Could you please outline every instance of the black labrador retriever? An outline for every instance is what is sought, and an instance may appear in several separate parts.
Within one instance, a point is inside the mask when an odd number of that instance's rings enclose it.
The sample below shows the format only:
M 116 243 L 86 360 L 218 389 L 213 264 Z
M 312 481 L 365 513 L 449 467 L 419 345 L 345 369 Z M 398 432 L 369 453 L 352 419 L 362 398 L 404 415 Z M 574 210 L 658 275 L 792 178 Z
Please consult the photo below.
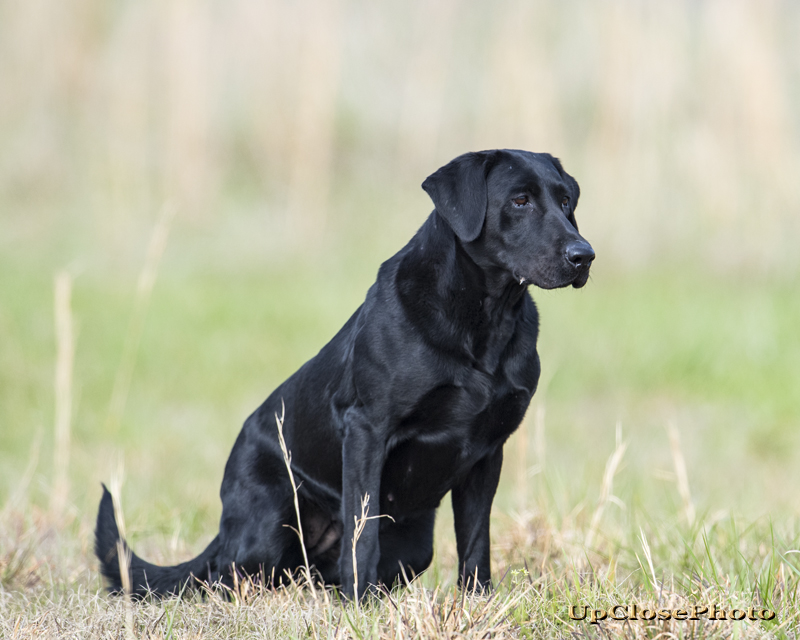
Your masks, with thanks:
M 491 587 L 489 516 L 501 469 L 504 442 L 520 424 L 536 388 L 541 369 L 537 352 L 538 313 L 526 287 L 583 287 L 596 254 L 578 232 L 574 212 L 579 196 L 578 184 L 553 156 L 516 150 L 495 150 L 461 155 L 428 177 L 422 185 L 436 207 L 410 242 L 382 265 L 362 305 L 325 347 L 279 387 L 245 422 L 227 462 L 220 493 L 223 506 L 219 534 L 197 558 L 173 567 L 159 567 L 132 555 L 129 563 L 133 593 L 175 594 L 198 580 L 233 584 L 235 572 L 279 578 L 303 565 L 291 484 L 280 447 L 276 419 L 285 403 L 284 435 L 291 454 L 308 559 L 324 582 L 339 585 L 348 597 L 361 597 L 365 590 L 422 572 L 432 561 L 435 511 L 447 492 L 452 493 L 461 586 L 469 588 Z M 112 591 L 122 586 L 117 550 L 119 536 L 110 495 L 105 488 L 97 520 L 95 550 Z M 356 563 L 352 554 L 355 520 L 368 493 L 371 515 L 391 516 L 367 520 L 356 546 Z

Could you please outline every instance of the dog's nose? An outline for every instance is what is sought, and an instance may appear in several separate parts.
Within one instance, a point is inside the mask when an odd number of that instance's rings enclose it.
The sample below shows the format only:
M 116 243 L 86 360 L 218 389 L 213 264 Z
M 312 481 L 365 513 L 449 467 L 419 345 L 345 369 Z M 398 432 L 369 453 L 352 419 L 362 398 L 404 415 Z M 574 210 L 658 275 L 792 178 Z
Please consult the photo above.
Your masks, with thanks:
M 595 253 L 590 245 L 584 241 L 578 241 L 568 245 L 566 249 L 566 254 L 567 260 L 577 268 L 582 268 L 590 266 L 595 257 Z

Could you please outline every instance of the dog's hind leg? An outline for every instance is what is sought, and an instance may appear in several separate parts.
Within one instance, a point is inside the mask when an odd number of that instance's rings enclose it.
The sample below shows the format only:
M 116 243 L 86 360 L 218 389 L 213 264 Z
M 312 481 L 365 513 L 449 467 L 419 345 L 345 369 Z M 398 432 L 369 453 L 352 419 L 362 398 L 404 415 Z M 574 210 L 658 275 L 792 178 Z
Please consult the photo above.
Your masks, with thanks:
M 294 507 L 292 489 L 282 458 L 262 451 L 258 457 L 259 472 L 246 472 L 247 466 L 240 467 L 233 474 L 229 463 L 221 492 L 223 507 L 220 523 L 220 550 L 217 559 L 221 582 L 229 587 L 234 583 L 234 572 L 255 577 L 263 574 L 268 582 L 280 583 L 290 574 L 303 565 L 302 549 L 296 533 L 297 519 Z

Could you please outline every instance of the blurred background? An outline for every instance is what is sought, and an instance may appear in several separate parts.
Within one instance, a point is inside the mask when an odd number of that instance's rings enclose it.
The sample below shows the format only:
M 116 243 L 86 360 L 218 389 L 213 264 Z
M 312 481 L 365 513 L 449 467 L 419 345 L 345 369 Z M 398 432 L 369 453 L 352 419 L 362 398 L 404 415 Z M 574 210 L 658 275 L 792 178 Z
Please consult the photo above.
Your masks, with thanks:
M 614 485 L 621 511 L 638 505 L 652 513 L 690 501 L 703 516 L 794 517 L 800 508 L 800 43 L 800 6 L 787 0 L 566 1 L 544 0 L 481 2 L 446 0 L 380 3 L 357 0 L 61 0 L 0 1 L 0 502 L 7 509 L 54 505 L 84 529 L 91 526 L 101 481 L 121 476 L 131 535 L 162 535 L 200 546 L 209 538 L 219 515 L 217 493 L 225 461 L 242 422 L 276 385 L 317 352 L 359 305 L 382 262 L 405 244 L 433 207 L 419 185 L 426 176 L 464 151 L 503 147 L 551 152 L 582 185 L 577 221 L 599 256 L 584 290 L 530 290 L 542 313 L 542 383 L 525 423 L 508 448 L 498 511 L 510 515 L 548 508 L 578 520 L 591 511 L 618 428 L 628 447 Z M 683 481 L 675 452 L 686 462 Z

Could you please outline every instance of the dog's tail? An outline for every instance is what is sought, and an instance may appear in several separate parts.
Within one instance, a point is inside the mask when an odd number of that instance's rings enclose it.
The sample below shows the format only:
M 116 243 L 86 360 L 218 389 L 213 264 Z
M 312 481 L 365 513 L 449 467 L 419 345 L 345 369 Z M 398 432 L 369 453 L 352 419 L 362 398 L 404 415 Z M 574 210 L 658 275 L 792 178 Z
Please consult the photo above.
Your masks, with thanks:
M 216 559 L 219 549 L 219 536 L 217 536 L 197 558 L 174 566 L 165 567 L 154 565 L 143 560 L 130 551 L 125 541 L 121 539 L 115 516 L 112 495 L 104 485 L 98 514 L 95 533 L 95 553 L 99 560 L 101 573 L 108 580 L 108 590 L 113 593 L 123 592 L 122 569 L 118 552 L 120 547 L 128 557 L 127 567 L 131 592 L 136 596 L 151 594 L 159 596 L 177 595 L 196 586 L 195 578 L 209 582 L 217 575 L 216 566 Z

